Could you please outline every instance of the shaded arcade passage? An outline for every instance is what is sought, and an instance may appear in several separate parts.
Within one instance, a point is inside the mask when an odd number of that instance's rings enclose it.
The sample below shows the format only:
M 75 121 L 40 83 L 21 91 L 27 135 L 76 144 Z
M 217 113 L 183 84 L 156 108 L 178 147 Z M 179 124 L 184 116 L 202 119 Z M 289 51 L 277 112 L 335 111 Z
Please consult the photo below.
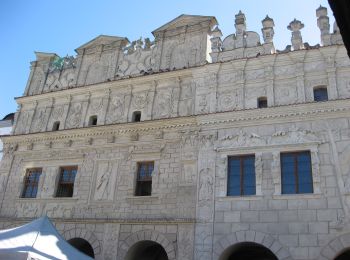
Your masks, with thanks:
M 168 260 L 168 257 L 166 252 L 163 247 L 159 244 L 155 242 L 151 241 L 140 241 L 131 247 L 128 252 L 125 258 L 125 260 Z
M 220 260 L 278 260 L 278 258 L 267 248 L 263 246 L 256 243 L 248 242 L 241 242 L 243 243 L 236 244 L 226 249 L 223 253 L 220 258 Z
M 70 245 L 71 245 L 77 249 L 81 252 L 93 258 L 95 257 L 93 248 L 92 247 L 89 242 L 84 239 L 80 238 L 74 238 L 67 241 Z
M 335 260 L 349 260 L 350 258 L 350 249 L 347 249 L 347 250 L 343 252 L 334 259 Z

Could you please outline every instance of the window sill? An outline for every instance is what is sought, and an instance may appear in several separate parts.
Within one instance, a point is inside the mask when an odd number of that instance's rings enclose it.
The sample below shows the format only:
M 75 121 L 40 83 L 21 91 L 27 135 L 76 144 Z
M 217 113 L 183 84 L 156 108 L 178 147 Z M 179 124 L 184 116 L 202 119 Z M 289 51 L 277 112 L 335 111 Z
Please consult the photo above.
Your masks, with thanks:
M 78 200 L 78 198 L 74 197 L 56 197 L 52 198 L 18 198 L 18 201 L 31 201 L 44 202 L 42 201 L 51 202 L 58 202 L 56 201 L 65 202 L 74 202 Z
M 244 196 L 225 196 L 217 197 L 217 200 L 220 201 L 228 201 L 226 200 L 233 201 L 252 200 L 260 200 L 264 197 L 261 195 L 248 195 Z
M 129 196 L 125 198 L 128 200 L 154 200 L 159 199 L 159 196 L 155 195 L 150 195 L 152 196 Z
M 306 193 L 302 194 L 283 194 L 273 195 L 273 199 L 309 199 L 307 198 L 313 199 L 317 199 L 321 198 L 321 193 Z

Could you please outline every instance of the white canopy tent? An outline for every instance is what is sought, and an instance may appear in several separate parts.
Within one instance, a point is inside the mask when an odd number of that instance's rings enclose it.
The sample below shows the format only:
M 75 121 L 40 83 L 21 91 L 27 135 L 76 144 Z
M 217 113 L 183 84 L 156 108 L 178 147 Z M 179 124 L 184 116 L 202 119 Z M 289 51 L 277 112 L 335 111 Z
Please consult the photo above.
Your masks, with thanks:
M 49 219 L 45 216 L 19 227 L 0 231 L 0 259 L 16 260 L 21 259 L 27 260 L 32 259 L 47 260 L 45 259 L 56 260 L 91 260 L 92 258 L 82 253 L 69 244 L 57 231 Z

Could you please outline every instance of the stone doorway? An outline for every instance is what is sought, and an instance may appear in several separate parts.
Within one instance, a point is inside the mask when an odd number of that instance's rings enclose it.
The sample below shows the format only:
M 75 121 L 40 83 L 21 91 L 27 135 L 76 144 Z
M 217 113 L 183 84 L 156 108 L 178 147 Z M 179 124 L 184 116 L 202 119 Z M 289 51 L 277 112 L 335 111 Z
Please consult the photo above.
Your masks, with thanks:
M 278 260 L 278 259 L 274 254 L 274 253 L 267 248 L 259 244 L 251 242 L 243 242 L 231 246 L 226 249 L 222 254 L 219 259 L 220 260 Z
M 84 239 L 80 238 L 74 238 L 67 240 L 68 243 L 77 249 L 81 252 L 93 258 L 95 257 L 93 248 L 92 247 L 89 242 Z
M 153 241 L 139 241 L 130 248 L 125 258 L 125 260 L 168 260 L 168 257 L 166 252 L 164 248 L 159 244 Z

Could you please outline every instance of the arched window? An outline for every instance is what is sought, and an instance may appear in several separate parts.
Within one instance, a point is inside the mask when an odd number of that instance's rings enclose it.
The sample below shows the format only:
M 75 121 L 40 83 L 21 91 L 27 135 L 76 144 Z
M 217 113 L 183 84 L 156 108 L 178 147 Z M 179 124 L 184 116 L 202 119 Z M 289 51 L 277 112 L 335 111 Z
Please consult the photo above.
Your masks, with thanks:
M 257 107 L 260 108 L 266 108 L 267 106 L 267 98 L 265 97 L 259 97 L 257 101 Z
M 55 121 L 57 122 L 54 122 L 53 126 L 52 131 L 58 131 L 60 126 L 60 122 L 59 121 Z
M 141 112 L 139 111 L 135 111 L 134 113 L 133 111 L 132 122 L 140 122 L 141 120 Z
M 91 116 L 90 116 L 88 125 L 91 126 L 96 126 L 97 124 L 97 116 L 95 115 Z
M 318 101 L 316 102 L 323 101 L 327 101 L 328 99 L 328 95 L 327 88 L 326 86 L 322 86 L 320 87 L 315 87 L 313 91 L 314 97 L 314 101 Z

